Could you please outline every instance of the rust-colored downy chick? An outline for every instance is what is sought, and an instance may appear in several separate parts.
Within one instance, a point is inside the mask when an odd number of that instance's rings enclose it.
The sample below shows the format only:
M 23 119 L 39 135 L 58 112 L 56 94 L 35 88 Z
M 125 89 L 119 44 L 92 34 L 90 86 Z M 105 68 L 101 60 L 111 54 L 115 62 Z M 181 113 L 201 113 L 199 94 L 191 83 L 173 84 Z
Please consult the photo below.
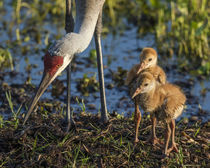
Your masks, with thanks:
M 151 73 L 157 81 L 157 82 L 161 84 L 165 84 L 166 82 L 166 75 L 162 68 L 161 67 L 157 65 L 157 52 L 152 48 L 144 48 L 141 53 L 140 56 L 140 63 L 133 66 L 129 72 L 128 71 L 127 76 L 125 81 L 125 85 L 130 85 L 138 76 L 140 72 L 145 71 L 143 72 L 147 71 Z
M 165 144 L 164 154 L 167 155 L 173 150 L 178 151 L 174 138 L 175 134 L 175 119 L 181 115 L 184 108 L 184 105 L 186 101 L 186 97 L 185 96 L 178 86 L 168 83 L 162 85 L 158 85 L 153 75 L 147 72 L 142 72 L 137 79 L 136 85 L 136 89 L 134 91 L 133 89 L 133 94 L 132 98 L 135 98 L 135 100 L 142 108 L 145 112 L 148 112 L 155 116 L 158 120 L 161 120 L 165 122 L 167 127 L 166 131 Z M 168 149 L 169 139 L 170 141 L 170 136 L 172 136 L 172 144 L 171 148 Z
M 130 90 L 134 90 L 132 89 L 135 88 L 135 83 L 140 73 L 146 72 L 150 72 L 154 77 L 155 78 L 157 83 L 160 84 L 165 84 L 166 82 L 166 75 L 162 68 L 161 67 L 157 65 L 157 52 L 152 48 L 144 48 L 141 53 L 140 56 L 140 63 L 133 66 L 129 72 L 128 72 L 125 84 L 129 86 Z M 135 118 L 134 116 L 135 121 L 136 133 L 134 142 L 136 143 L 139 141 L 138 138 L 138 132 L 139 126 L 141 119 L 141 113 L 139 109 L 139 104 L 135 102 L 137 101 L 134 98 L 135 110 Z M 154 145 L 159 142 L 158 137 L 157 139 L 155 131 L 156 123 L 156 119 L 155 117 L 151 115 L 152 127 L 152 131 L 151 138 L 148 140 Z
M 139 74 L 141 72 L 150 72 L 154 77 L 159 84 L 165 84 L 166 82 L 166 75 L 162 68 L 161 67 L 157 65 L 157 52 L 152 48 L 144 48 L 141 54 L 140 55 L 140 67 L 137 73 Z

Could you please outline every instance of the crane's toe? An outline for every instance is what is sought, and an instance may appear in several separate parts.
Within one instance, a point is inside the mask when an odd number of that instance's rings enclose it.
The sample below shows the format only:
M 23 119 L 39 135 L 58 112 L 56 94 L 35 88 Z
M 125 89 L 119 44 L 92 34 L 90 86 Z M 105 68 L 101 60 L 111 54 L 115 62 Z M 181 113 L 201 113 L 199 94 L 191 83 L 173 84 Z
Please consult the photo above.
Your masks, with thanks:
M 68 132 L 72 129 L 76 129 L 76 122 L 72 119 L 68 121 L 66 120 L 65 119 L 62 123 L 63 127 L 67 127 L 65 129 L 65 132 Z
M 109 118 L 106 111 L 106 114 L 102 116 L 101 117 L 101 121 L 103 124 L 107 124 L 109 122 Z

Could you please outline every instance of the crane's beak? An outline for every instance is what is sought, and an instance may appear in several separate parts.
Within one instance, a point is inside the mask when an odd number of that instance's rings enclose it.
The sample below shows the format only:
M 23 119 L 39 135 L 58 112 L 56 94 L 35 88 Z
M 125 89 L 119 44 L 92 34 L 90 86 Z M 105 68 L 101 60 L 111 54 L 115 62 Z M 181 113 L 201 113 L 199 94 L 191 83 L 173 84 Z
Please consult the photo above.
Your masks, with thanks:
M 54 79 L 54 76 L 56 75 L 51 76 L 49 73 L 45 72 L 44 73 L 42 77 L 42 79 L 37 90 L 36 94 L 35 94 L 31 103 L 28 111 L 24 119 L 23 125 L 25 124 L 27 120 L 34 108 L 41 96 L 49 85 Z
M 145 62 L 142 62 L 140 65 L 140 67 L 137 72 L 138 75 L 143 69 L 144 69 L 146 65 Z
M 132 99 L 133 99 L 140 93 L 141 93 L 142 88 L 141 90 L 141 88 L 137 88 L 133 95 L 132 94 Z

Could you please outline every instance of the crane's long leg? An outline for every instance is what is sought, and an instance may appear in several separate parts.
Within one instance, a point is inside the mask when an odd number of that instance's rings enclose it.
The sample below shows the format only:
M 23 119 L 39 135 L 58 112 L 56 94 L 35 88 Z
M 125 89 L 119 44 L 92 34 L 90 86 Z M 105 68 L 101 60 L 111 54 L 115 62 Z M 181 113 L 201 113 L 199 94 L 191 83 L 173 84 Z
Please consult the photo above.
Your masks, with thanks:
M 95 42 L 97 54 L 98 73 L 99 77 L 100 89 L 101 107 L 101 118 L 103 123 L 106 123 L 108 120 L 109 119 L 108 116 L 106 102 L 105 90 L 104 81 L 103 64 L 102 54 L 101 41 L 102 22 L 102 10 L 99 15 L 95 30 Z
M 75 126 L 75 123 L 73 119 L 73 110 L 72 112 L 70 108 L 71 92 L 71 63 L 67 66 L 66 71 L 67 69 L 67 107 L 66 118 L 66 122 L 68 123 L 66 131 L 68 132 L 71 126 Z M 74 20 L 72 15 L 71 4 L 72 6 L 71 1 L 72 0 L 66 0 L 66 20 L 65 27 L 66 33 L 69 33 L 73 31 L 74 27 Z
M 75 123 L 73 119 L 73 112 L 70 108 L 71 102 L 70 104 L 71 96 L 71 64 L 69 64 L 66 69 L 67 69 L 67 90 L 68 88 L 67 93 L 67 106 L 66 119 L 67 125 L 68 123 L 66 130 L 68 132 L 71 126 L 75 126 Z

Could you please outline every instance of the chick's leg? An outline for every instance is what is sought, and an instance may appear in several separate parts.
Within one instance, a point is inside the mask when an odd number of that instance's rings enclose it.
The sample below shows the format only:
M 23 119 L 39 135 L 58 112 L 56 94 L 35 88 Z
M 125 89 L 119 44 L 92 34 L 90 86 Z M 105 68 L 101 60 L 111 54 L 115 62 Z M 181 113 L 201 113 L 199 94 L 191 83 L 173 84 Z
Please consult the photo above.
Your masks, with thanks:
M 169 155 L 168 151 L 168 147 L 171 134 L 171 129 L 169 125 L 169 123 L 166 124 L 167 126 L 165 137 L 165 146 L 164 153 L 167 157 Z
M 155 131 L 156 128 L 157 120 L 155 116 L 151 115 L 152 129 L 150 138 L 147 140 L 154 145 L 162 143 L 157 137 L 156 134 L 156 129 Z
M 139 109 L 139 106 L 135 98 L 135 114 L 134 118 L 135 124 L 135 139 L 134 143 L 135 143 L 139 142 L 138 135 L 139 127 L 141 119 L 141 113 Z
M 178 149 L 175 142 L 175 120 L 172 120 L 170 124 L 170 125 L 172 132 L 172 145 L 170 149 L 168 149 L 168 153 L 169 153 L 174 150 L 176 152 L 178 152 Z

